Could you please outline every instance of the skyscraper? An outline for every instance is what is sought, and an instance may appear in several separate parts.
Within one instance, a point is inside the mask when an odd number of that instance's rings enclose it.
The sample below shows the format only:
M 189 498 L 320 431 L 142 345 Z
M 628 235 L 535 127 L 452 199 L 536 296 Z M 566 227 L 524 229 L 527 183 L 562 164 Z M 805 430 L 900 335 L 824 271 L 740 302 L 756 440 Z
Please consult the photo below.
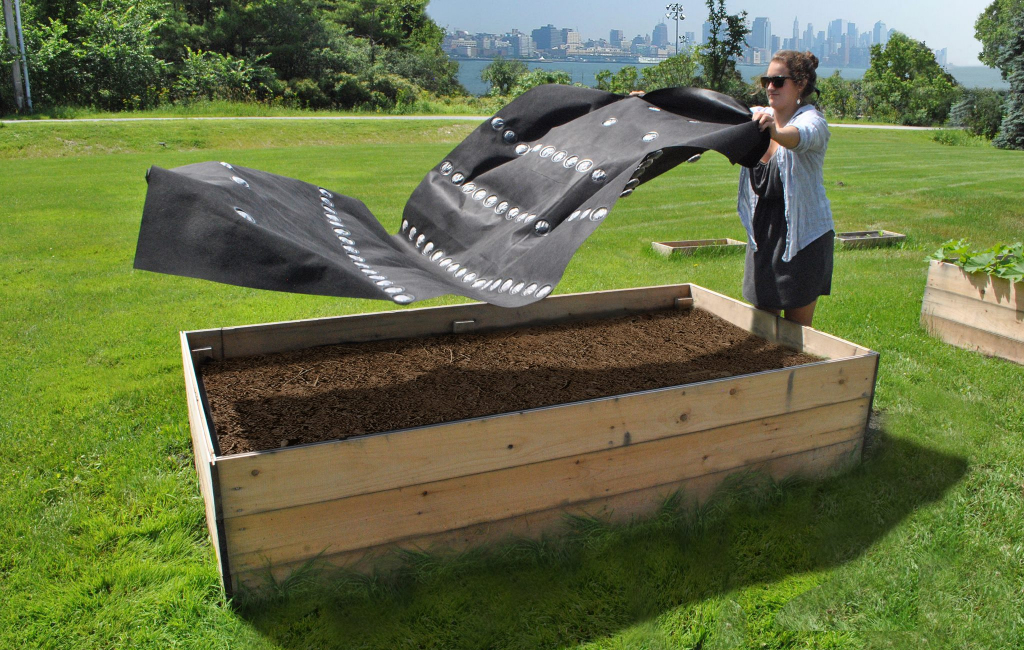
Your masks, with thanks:
M 533 30 L 531 35 L 537 50 L 552 50 L 565 43 L 564 42 L 561 29 L 554 27 L 551 23 L 546 26 Z
M 709 41 L 711 36 L 712 26 L 710 22 L 704 22 L 702 25 L 702 43 L 706 45 Z
M 667 25 L 663 22 L 657 24 L 654 28 L 651 41 L 653 46 L 660 47 L 667 47 L 669 42 Z
M 842 19 L 835 19 L 829 23 L 827 38 L 834 43 L 840 43 L 843 34 L 842 25 Z
M 888 38 L 888 34 L 885 23 L 881 21 L 875 23 L 873 30 L 873 36 L 872 40 L 874 44 L 886 45 Z
M 847 33 L 852 39 L 855 45 L 859 37 L 859 32 L 857 28 L 855 23 L 849 21 L 847 28 Z
M 750 39 L 748 42 L 751 47 L 766 50 L 770 50 L 771 46 L 771 24 L 769 18 L 765 17 L 755 17 Z
M 624 39 L 624 34 L 623 30 L 618 30 L 614 29 L 610 31 L 610 35 L 609 39 L 610 43 L 614 46 L 618 46 Z
M 792 33 L 793 49 L 800 49 L 800 35 L 799 22 L 797 17 L 794 18 Z

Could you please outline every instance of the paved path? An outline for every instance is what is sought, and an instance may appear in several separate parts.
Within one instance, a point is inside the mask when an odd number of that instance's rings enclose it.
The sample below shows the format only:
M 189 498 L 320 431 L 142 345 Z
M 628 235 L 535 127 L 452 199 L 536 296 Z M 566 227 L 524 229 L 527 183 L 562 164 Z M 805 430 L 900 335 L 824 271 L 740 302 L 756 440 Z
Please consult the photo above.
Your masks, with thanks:
M 445 115 L 415 116 L 386 116 L 371 115 L 367 116 L 264 116 L 242 117 L 155 117 L 133 118 L 95 118 L 20 120 L 0 120 L 1 124 L 38 124 L 96 122 L 148 122 L 171 121 L 243 121 L 320 120 L 350 121 L 355 120 L 428 120 L 451 121 L 481 121 L 490 116 Z M 935 130 L 943 127 L 926 127 L 891 125 L 851 124 L 837 124 L 829 126 L 840 128 L 854 128 L 892 130 Z

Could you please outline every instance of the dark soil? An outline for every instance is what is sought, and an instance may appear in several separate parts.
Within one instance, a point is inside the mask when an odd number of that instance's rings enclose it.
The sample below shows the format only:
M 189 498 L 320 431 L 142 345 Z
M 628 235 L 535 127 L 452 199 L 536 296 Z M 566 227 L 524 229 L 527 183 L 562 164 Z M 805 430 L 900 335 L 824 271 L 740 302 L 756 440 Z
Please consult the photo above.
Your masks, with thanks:
M 323 441 L 622 394 L 792 366 L 819 360 L 767 342 L 705 311 L 694 309 L 503 331 L 318 347 L 287 353 L 227 360 L 203 365 L 202 372 L 222 455 Z

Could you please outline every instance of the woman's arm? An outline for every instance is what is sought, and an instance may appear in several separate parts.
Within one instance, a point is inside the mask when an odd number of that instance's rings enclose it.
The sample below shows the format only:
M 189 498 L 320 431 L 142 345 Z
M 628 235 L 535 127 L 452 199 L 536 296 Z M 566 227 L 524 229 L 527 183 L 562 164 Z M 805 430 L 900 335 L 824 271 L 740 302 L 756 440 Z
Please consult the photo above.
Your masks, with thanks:
M 757 112 L 753 114 L 752 119 L 758 123 L 761 131 L 768 130 L 771 138 L 780 145 L 789 149 L 794 149 L 801 143 L 801 134 L 797 127 L 790 125 L 783 127 L 778 127 L 773 115 L 767 112 Z

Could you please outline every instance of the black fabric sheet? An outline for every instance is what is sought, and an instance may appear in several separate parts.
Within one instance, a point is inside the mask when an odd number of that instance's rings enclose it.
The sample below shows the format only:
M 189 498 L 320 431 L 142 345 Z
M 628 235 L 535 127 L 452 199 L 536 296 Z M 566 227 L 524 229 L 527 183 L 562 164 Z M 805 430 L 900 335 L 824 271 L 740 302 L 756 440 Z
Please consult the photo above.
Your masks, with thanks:
M 618 198 L 628 196 L 638 185 L 706 151 L 718 151 L 732 162 L 752 167 L 765 152 L 769 143 L 740 102 L 711 91 L 687 88 L 666 89 L 631 98 L 586 88 L 545 85 L 524 94 L 488 119 L 427 174 L 405 206 L 400 232 L 391 236 L 362 202 L 327 188 L 224 162 L 199 163 L 173 169 L 151 168 L 134 268 L 269 290 L 386 300 L 401 304 L 452 293 L 507 307 L 521 306 L 546 297 L 558 284 L 573 253 L 612 212 Z

